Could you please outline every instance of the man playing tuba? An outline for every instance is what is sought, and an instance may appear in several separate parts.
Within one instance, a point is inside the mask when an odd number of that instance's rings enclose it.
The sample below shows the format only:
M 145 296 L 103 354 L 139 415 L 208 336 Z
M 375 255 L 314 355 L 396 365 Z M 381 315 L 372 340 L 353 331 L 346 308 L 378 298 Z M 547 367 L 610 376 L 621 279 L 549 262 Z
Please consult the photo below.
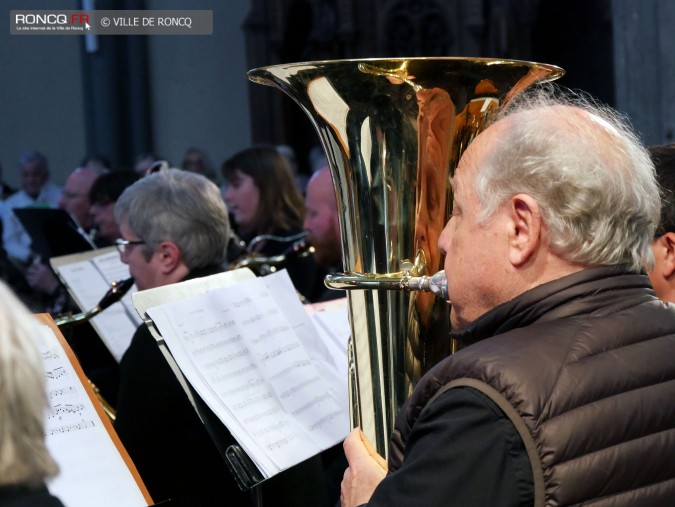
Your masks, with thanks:
M 419 383 L 399 413 L 391 441 L 388 466 L 384 466 L 356 428 L 343 444 L 349 463 L 341 488 L 343 507 L 407 505 L 472 507 L 593 505 L 598 506 L 671 505 L 675 494 L 675 404 L 671 403 L 675 394 L 675 309 L 658 302 L 642 266 L 652 264 L 650 245 L 659 216 L 659 190 L 649 156 L 629 127 L 611 110 L 577 99 L 553 98 L 542 91 L 518 98 L 466 149 L 453 179 L 453 213 L 440 238 L 450 292 L 452 332 L 468 346 L 437 364 Z

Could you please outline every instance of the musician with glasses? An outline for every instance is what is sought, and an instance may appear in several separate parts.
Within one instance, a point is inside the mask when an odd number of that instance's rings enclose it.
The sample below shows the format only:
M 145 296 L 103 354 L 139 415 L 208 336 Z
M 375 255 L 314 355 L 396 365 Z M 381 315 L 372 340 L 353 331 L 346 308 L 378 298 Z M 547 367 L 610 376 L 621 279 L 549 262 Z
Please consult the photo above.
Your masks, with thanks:
M 120 363 L 120 382 L 115 427 L 155 502 L 171 499 L 170 506 L 230 505 L 234 507 L 251 505 L 251 493 L 240 491 L 205 427 L 147 327 L 143 324 L 136 332 Z M 177 169 L 163 169 L 139 180 L 124 191 L 115 204 L 115 214 L 122 236 L 117 242 L 122 261 L 127 264 L 139 290 L 149 289 L 222 272 L 229 235 L 228 212 L 217 186 L 202 175 Z M 266 505 L 322 505 L 324 491 L 313 477 L 321 477 L 317 462 L 310 460 L 265 482 L 261 491 Z M 232 445 L 234 440 L 224 427 L 219 427 L 219 437 Z
M 89 193 L 96 180 L 109 170 L 96 166 L 75 168 L 70 174 L 66 180 L 57 206 L 66 211 L 72 218 L 76 224 L 81 235 L 85 237 L 94 246 L 95 244 L 92 234 L 94 223 L 90 210 L 91 202 L 89 198 Z M 58 313 L 64 311 L 69 301 L 69 297 L 65 288 L 61 283 L 56 275 L 48 264 L 49 259 L 41 259 L 41 262 L 33 262 L 26 270 L 26 279 L 29 285 L 38 293 L 49 296 L 51 300 L 46 303 L 46 310 L 51 313 Z
M 343 507 L 404 505 L 481 507 L 594 505 L 599 506 L 671 506 L 675 495 L 675 362 L 675 307 L 663 305 L 655 295 L 643 267 L 653 262 L 650 246 L 659 217 L 659 191 L 650 157 L 628 125 L 613 111 L 583 100 L 564 99 L 541 91 L 519 98 L 465 150 L 453 179 L 453 213 L 439 240 L 448 277 L 453 335 L 467 347 L 437 364 L 420 382 L 398 415 L 390 445 L 388 466 L 382 465 L 356 428 L 343 443 L 349 463 L 342 485 Z

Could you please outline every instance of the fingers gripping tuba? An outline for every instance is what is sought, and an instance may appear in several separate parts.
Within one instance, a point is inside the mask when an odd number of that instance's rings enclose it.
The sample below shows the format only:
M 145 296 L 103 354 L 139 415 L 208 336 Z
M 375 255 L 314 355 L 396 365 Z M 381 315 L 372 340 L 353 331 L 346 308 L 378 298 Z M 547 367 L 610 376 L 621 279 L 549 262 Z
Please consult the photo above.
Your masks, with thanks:
M 420 377 L 439 360 L 453 351 L 449 337 L 449 308 L 447 302 L 436 298 L 432 293 L 413 291 L 424 287 L 442 267 L 443 258 L 436 243 L 450 215 L 452 200 L 450 182 L 461 154 L 497 110 L 513 96 L 535 83 L 553 80 L 564 73 L 557 67 L 527 62 L 484 59 L 436 58 L 412 58 L 309 62 L 254 69 L 247 74 L 252 81 L 277 87 L 290 96 L 307 114 L 317 130 L 330 165 L 339 209 L 344 268 L 347 273 L 335 275 L 326 283 L 335 287 L 369 289 L 348 292 L 352 336 L 350 342 L 350 397 L 352 426 L 360 426 L 381 455 L 385 455 L 395 416 Z

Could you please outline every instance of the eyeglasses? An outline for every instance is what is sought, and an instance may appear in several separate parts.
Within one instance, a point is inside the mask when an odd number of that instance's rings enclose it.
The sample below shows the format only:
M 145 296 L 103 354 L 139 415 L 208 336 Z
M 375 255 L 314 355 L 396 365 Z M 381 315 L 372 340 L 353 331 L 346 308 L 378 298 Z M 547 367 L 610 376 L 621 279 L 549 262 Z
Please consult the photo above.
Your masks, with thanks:
M 145 241 L 139 240 L 130 240 L 118 239 L 115 241 L 115 245 L 118 250 L 120 254 L 124 254 L 128 250 L 128 246 L 133 245 L 138 245 L 145 244 Z
M 156 161 L 146 170 L 145 175 L 148 175 L 156 173 L 169 168 L 169 164 L 167 161 L 163 160 L 160 160 Z

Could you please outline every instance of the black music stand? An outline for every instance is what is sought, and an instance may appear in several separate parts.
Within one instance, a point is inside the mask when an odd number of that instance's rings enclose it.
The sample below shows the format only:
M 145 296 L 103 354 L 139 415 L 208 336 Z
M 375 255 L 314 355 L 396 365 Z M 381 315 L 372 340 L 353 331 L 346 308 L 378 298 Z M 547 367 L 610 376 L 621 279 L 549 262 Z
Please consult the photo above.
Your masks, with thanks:
M 193 295 L 255 277 L 251 270 L 244 268 L 204 277 L 134 293 L 132 299 L 137 311 L 158 343 L 159 348 L 179 381 L 235 480 L 241 491 L 250 491 L 253 503 L 256 507 L 262 507 L 262 501 L 259 486 L 265 479 L 260 471 L 239 444 L 231 443 L 234 439 L 229 431 L 202 399 L 185 378 L 154 323 L 146 312 L 148 308 Z
M 58 208 L 29 208 L 15 208 L 13 211 L 31 238 L 32 244 L 31 249 L 41 257 L 42 262 L 47 263 L 50 258 L 94 249 L 95 245 L 86 237 L 72 217 L 65 210 Z

